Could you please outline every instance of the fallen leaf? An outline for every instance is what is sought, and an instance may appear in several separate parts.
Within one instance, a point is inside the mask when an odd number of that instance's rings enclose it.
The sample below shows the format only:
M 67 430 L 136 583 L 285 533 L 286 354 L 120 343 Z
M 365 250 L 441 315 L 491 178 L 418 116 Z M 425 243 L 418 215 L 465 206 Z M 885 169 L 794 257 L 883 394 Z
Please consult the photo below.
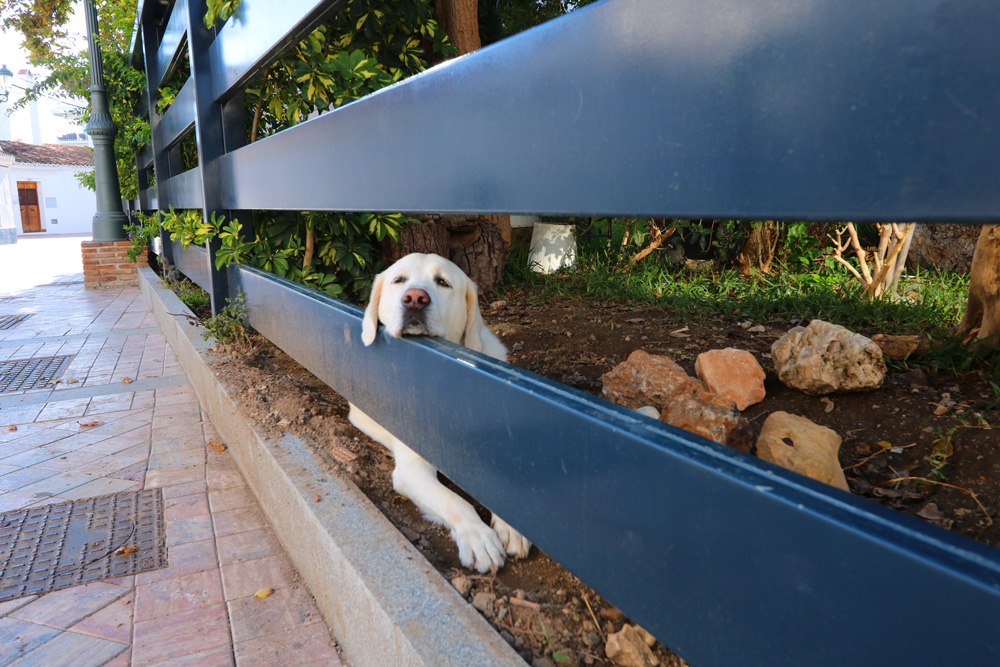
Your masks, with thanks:
M 321 502 L 321 498 L 320 496 L 316 496 L 314 499 L 314 502 Z
M 121 377 L 122 384 L 123 383 L 128 384 L 133 382 L 133 379 L 128 377 Z
M 80 381 L 79 380 L 75 378 L 69 378 L 64 381 L 68 384 L 76 384 Z
M 632 323 L 636 324 L 641 323 L 645 321 L 644 318 L 639 317 L 637 318 L 633 318 L 626 320 L 628 323 Z
M 684 332 L 689 331 L 689 327 L 683 327 L 683 328 L 672 331 L 669 334 L 669 336 L 677 338 L 685 338 L 690 337 L 690 334 Z
M 938 406 L 934 409 L 933 414 L 937 416 L 943 415 L 949 412 L 949 408 L 945 406 L 940 404 L 935 404 Z
M 255 594 L 255 597 L 258 598 L 263 599 L 269 596 L 274 593 L 274 590 L 270 588 L 259 589 Z
M 931 502 L 924 506 L 921 510 L 917 512 L 917 515 L 925 519 L 938 521 L 945 519 L 945 515 L 941 512 L 936 503 Z
M 216 453 L 221 453 L 227 450 L 227 446 L 220 442 L 216 442 L 213 438 L 209 440 L 209 445 L 211 445 Z
M 893 447 L 892 443 L 882 440 L 884 441 L 878 441 L 876 444 L 883 449 L 892 449 Z
M 54 385 L 60 384 L 59 383 L 63 380 L 57 379 L 53 380 L 51 380 L 50 379 L 49 384 Z
M 126 556 L 130 555 L 139 551 L 137 547 L 131 545 L 127 545 L 119 548 L 115 551 L 115 553 L 122 556 Z
M 833 411 L 835 407 L 835 405 L 833 401 L 827 397 L 820 398 L 825 405 L 824 412 L 829 413 Z
M 96 421 L 85 422 L 81 422 L 77 422 L 81 427 L 86 428 L 91 428 L 100 425 L 100 422 Z
M 15 432 L 13 431 L 17 431 L 17 426 L 15 425 L 8 425 L 8 431 Z

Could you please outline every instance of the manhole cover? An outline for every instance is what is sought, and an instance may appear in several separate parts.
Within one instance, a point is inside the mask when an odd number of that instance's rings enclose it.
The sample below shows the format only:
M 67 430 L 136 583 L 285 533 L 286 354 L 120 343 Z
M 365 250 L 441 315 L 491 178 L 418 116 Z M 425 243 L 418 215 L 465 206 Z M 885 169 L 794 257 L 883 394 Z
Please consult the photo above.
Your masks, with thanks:
M 0 393 L 5 393 L 50 387 L 51 381 L 60 378 L 73 355 L 58 356 L 4 361 L 0 363 Z
M 8 315 L 0 316 L 0 330 L 5 330 L 14 328 L 22 322 L 32 316 L 32 314 L 23 314 L 21 315 Z
M 157 489 L 109 495 L 19 510 L 0 514 L 0 602 L 61 589 L 98 580 L 122 577 L 167 566 L 162 492 Z

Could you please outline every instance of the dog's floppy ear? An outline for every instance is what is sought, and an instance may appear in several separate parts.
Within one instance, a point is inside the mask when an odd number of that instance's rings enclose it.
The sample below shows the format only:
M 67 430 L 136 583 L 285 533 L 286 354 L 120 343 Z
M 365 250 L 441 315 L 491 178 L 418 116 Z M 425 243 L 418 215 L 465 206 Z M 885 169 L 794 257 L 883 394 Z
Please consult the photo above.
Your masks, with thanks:
M 484 351 L 481 334 L 484 325 L 478 304 L 477 285 L 470 279 L 466 279 L 466 293 L 465 297 L 466 305 L 466 320 L 463 344 L 467 347 L 476 351 L 480 352 Z
M 378 316 L 379 304 L 384 281 L 384 273 L 381 273 L 376 276 L 372 289 L 368 305 L 363 316 L 362 336 L 362 340 L 365 346 L 369 346 L 374 342 L 378 326 Z

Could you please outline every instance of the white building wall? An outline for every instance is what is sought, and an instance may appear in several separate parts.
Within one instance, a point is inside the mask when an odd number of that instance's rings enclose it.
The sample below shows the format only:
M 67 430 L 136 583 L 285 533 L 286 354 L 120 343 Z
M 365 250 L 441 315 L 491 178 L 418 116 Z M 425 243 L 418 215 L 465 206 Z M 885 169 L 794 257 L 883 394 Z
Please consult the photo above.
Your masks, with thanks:
M 17 181 L 33 181 L 37 183 L 41 224 L 45 232 L 30 234 L 36 236 L 55 234 L 92 234 L 92 223 L 96 210 L 96 196 L 94 192 L 82 186 L 74 176 L 76 172 L 89 169 L 85 167 L 59 166 L 15 163 L 10 170 L 10 185 L 15 217 L 19 234 L 24 233 L 21 224 L 17 192 Z

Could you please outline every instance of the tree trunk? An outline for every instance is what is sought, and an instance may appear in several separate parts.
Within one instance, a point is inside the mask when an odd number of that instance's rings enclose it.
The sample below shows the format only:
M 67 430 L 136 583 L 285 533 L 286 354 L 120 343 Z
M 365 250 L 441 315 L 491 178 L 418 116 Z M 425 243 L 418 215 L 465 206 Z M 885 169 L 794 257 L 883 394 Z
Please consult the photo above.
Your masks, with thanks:
M 980 235 L 980 228 L 975 225 L 953 224 L 918 224 L 914 231 L 908 261 L 908 265 L 955 272 L 963 274 L 969 272 L 975 247 Z
M 760 224 L 743 223 L 751 225 L 749 235 L 739 254 L 736 259 L 736 263 L 742 274 L 749 274 L 755 270 L 769 273 L 771 265 L 776 254 L 780 237 L 780 226 L 774 221 L 766 221 Z
M 484 219 L 474 222 L 470 230 L 454 233 L 450 238 L 450 259 L 464 271 L 479 287 L 481 293 L 487 293 L 496 288 L 502 281 L 506 254 L 509 244 L 503 237 L 497 225 Z
M 964 316 L 955 333 L 967 340 L 982 340 L 993 336 L 990 345 L 1000 346 L 1000 286 L 1000 225 L 983 225 L 972 259 L 969 293 Z
M 432 222 L 417 224 L 412 224 L 400 230 L 399 240 L 394 242 L 388 237 L 382 241 L 379 247 L 379 256 L 388 266 L 409 253 L 418 253 L 437 254 L 448 259 L 449 253 L 449 239 L 450 235 L 446 227 Z
M 458 49 L 460 56 L 479 49 L 481 45 L 478 26 L 478 0 L 438 0 L 436 7 L 441 26 Z

